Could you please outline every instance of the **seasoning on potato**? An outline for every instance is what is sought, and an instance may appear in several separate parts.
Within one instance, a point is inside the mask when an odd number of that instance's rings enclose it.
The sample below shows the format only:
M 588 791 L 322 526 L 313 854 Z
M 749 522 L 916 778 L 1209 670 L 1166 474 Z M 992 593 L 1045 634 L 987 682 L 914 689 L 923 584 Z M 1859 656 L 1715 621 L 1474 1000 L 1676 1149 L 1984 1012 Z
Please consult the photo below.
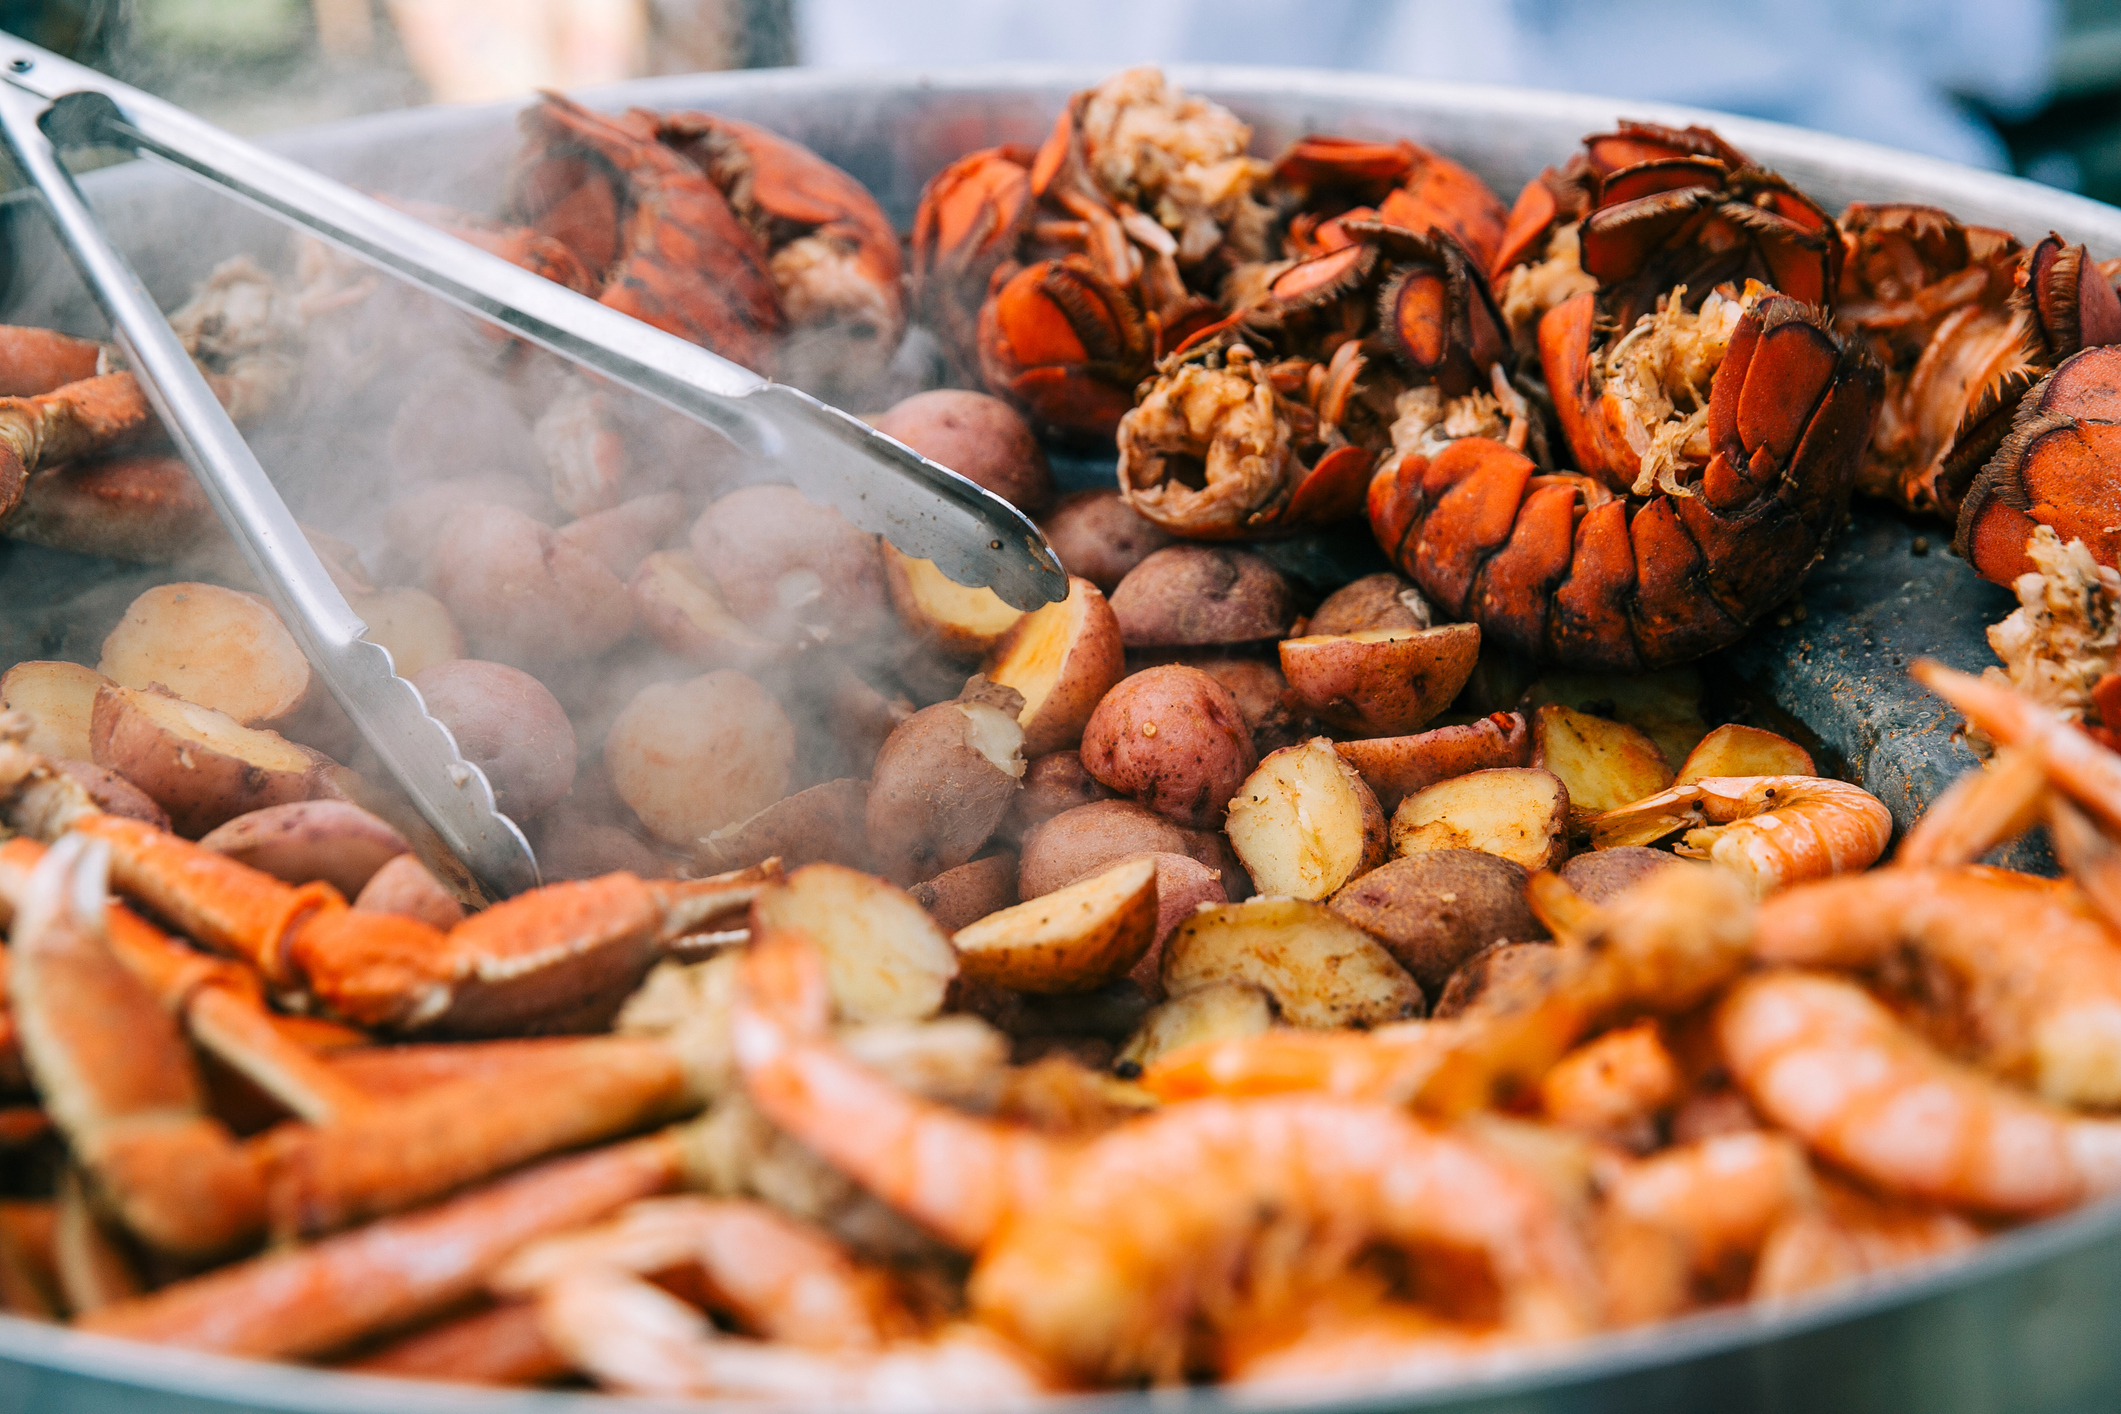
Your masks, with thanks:
M 1228 807 L 1226 832 L 1255 887 L 1265 895 L 1321 901 L 1385 860 L 1387 842 L 1386 819 L 1373 792 L 1323 737 L 1271 753 L 1244 781 Z

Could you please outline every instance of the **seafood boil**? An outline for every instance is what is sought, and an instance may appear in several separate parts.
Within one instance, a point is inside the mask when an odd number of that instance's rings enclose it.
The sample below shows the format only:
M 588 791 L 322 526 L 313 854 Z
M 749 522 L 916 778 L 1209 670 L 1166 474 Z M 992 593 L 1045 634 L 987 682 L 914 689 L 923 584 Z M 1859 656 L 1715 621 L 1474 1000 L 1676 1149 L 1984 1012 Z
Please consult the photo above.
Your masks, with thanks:
M 352 401 L 377 429 L 384 514 L 309 532 L 349 600 L 537 844 L 545 887 L 485 900 L 395 796 L 233 556 L 115 348 L 43 329 L 0 329 L 0 535 L 162 568 L 104 608 L 99 651 L 0 667 L 0 1310 L 113 1338 L 402 1379 L 920 1408 L 1182 1384 L 1357 1393 L 1505 1372 L 1597 1334 L 1898 1279 L 2121 1188 L 2121 599 L 2101 442 L 2121 300 L 2081 246 L 2017 240 L 1916 206 L 1825 210 L 1709 130 L 1626 125 L 1591 137 L 1507 205 L 1446 153 L 1317 133 L 1263 155 L 1235 114 L 1141 69 L 1074 96 L 1040 149 L 972 152 L 930 182 L 906 247 L 859 184 L 788 140 L 713 113 L 598 113 L 555 97 L 529 109 L 500 210 L 420 214 L 587 295 L 843 402 L 1038 518 L 1070 576 L 1066 599 L 1023 614 L 751 474 L 729 450 L 545 359 L 407 299 L 319 248 L 230 261 L 170 317 L 245 428 L 292 436 Z M 1785 603 L 1860 494 L 1951 524 L 1970 563 L 2018 595 L 1986 677 L 1912 666 L 1987 759 L 1911 825 L 1697 662 Z M 1321 584 L 1277 551 L 1347 525 L 1376 540 L 1383 569 Z M 1046 445 L 1116 450 L 1116 487 L 1059 495 Z M 2059 878 L 1981 863 L 2035 827 L 2052 839 Z

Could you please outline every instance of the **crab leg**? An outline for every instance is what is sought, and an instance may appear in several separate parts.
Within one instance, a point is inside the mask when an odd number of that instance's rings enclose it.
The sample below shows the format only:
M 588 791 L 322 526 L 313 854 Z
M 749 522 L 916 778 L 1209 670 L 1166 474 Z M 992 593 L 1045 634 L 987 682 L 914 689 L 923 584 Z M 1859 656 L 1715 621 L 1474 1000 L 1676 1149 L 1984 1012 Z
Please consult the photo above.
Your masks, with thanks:
M 94 1209 L 82 1173 L 70 1168 L 61 1179 L 56 1205 L 53 1240 L 54 1266 L 67 1309 L 77 1317 L 140 1294 L 145 1284 Z
M 28 326 L 0 326 L 0 397 L 35 397 L 99 374 L 106 348 L 96 341 L 76 338 L 53 330 Z
M 273 1252 L 105 1309 L 82 1321 L 79 1328 L 108 1335 L 262 1358 L 292 1358 L 329 1352 L 376 1333 L 425 1319 L 475 1294 L 500 1262 L 531 1240 L 594 1222 L 630 1202 L 666 1190 L 681 1176 L 681 1151 L 675 1135 L 667 1133 L 555 1161 L 416 1212 L 385 1219 L 305 1248 Z
M 358 1374 L 503 1386 L 544 1384 L 560 1379 L 573 1371 L 565 1356 L 544 1337 L 535 1303 L 514 1301 L 451 1319 L 404 1337 L 339 1368 Z
M 163 1251 L 202 1257 L 240 1246 L 263 1230 L 265 1188 L 256 1155 L 207 1114 L 200 1078 L 174 1018 L 119 958 L 109 942 L 103 889 L 108 851 L 71 838 L 53 849 L 35 870 L 12 923 L 13 987 L 24 1052 L 45 1104 L 78 1158 L 130 1229 Z

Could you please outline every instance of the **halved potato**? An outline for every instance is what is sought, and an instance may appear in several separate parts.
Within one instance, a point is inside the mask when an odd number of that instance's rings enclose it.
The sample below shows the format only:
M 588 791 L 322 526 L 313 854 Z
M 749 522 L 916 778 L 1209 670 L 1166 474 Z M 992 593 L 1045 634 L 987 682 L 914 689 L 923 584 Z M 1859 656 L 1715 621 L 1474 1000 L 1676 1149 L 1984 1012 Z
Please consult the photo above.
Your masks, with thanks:
M 180 582 L 154 587 L 138 595 L 103 643 L 99 672 L 121 687 L 143 689 L 158 685 L 186 701 L 221 712 L 245 726 L 280 723 L 291 717 L 310 695 L 312 679 L 308 660 L 276 613 L 259 598 L 211 584 Z
M 267 807 L 233 818 L 201 837 L 200 845 L 293 884 L 327 881 L 349 900 L 358 896 L 378 870 L 396 857 L 410 857 L 410 844 L 387 822 L 350 802 L 332 799 L 313 799 Z
M 1683 666 L 1646 673 L 1610 674 L 1554 672 L 1545 673 L 1525 689 L 1516 705 L 1528 715 L 1543 705 L 1557 704 L 1631 725 L 1655 741 L 1669 763 L 1683 760 L 1709 730 L 1700 710 L 1703 687 L 1698 669 Z
M 1284 640 L 1279 649 L 1282 670 L 1294 698 L 1320 719 L 1348 733 L 1366 736 L 1396 736 L 1416 731 L 1450 704 L 1471 673 L 1478 656 L 1481 634 L 1476 624 L 1452 624 L 1426 629 L 1367 629 L 1339 635 L 1314 635 Z
M 1283 1020 L 1306 1027 L 1368 1026 L 1422 1016 L 1425 1002 L 1419 985 L 1377 940 L 1316 902 L 1258 897 L 1244 903 L 1204 908 L 1180 925 L 1164 945 L 1162 979 L 1167 996 L 1175 998 L 1211 985 L 1235 981 L 1254 985 L 1272 997 Z
M 396 676 L 409 679 L 430 666 L 463 658 L 467 650 L 464 635 L 440 600 L 420 589 L 396 586 L 349 598 L 349 605 L 367 626 L 362 637 L 391 651 Z
M 1476 849 L 1509 859 L 1532 871 L 1554 867 L 1565 857 L 1570 795 L 1562 780 L 1549 771 L 1536 768 L 1501 768 L 1471 772 L 1438 783 L 1404 799 L 1393 815 L 1390 831 L 1392 853 L 1402 856 L 1425 850 Z
M 792 871 L 782 885 L 765 889 L 752 904 L 751 923 L 754 937 L 773 927 L 802 932 L 822 950 L 837 1015 L 847 1022 L 922 1020 L 938 1013 L 959 961 L 949 939 L 913 897 L 880 879 L 843 866 L 820 863 Z
M 1581 819 L 1637 801 L 1666 788 L 1673 780 L 1671 768 L 1655 742 L 1643 732 L 1624 723 L 1583 713 L 1561 705 L 1546 705 L 1536 710 L 1532 728 L 1534 765 L 1556 774 L 1566 786 L 1572 817 Z
M 1736 724 L 1728 724 L 1711 730 L 1686 757 L 1671 784 L 1683 786 L 1708 777 L 1739 777 L 1773 775 L 1817 775 L 1813 757 L 1797 743 L 1772 731 Z
M 1160 1004 L 1151 1010 L 1117 1055 L 1116 1066 L 1145 1069 L 1164 1056 L 1193 1045 L 1257 1035 L 1273 1026 L 1272 1002 L 1263 990 L 1247 982 L 1228 981 L 1209 984 Z
M 17 663 L 0 676 L 0 712 L 19 711 L 33 719 L 33 730 L 24 743 L 26 749 L 59 759 L 91 760 L 90 726 L 96 692 L 110 681 L 97 671 L 73 662 L 33 660 Z
M 627 585 L 638 627 L 662 648 L 707 668 L 751 668 L 779 656 L 783 649 L 745 624 L 728 606 L 718 585 L 686 550 L 657 551 L 644 557 Z
M 990 915 L 959 931 L 953 938 L 966 977 L 1026 993 L 1088 992 L 1124 975 L 1148 949 L 1155 936 L 1157 916 L 1156 864 L 1153 858 L 1136 858 L 1078 883 Z
M 745 820 L 714 831 L 700 840 L 694 859 L 703 873 L 720 873 L 749 867 L 776 856 L 789 868 L 820 862 L 859 868 L 869 860 L 864 820 L 869 785 L 858 779 L 837 779 L 791 794 Z
M 877 753 L 864 810 L 870 858 L 886 876 L 911 885 L 968 862 L 995 832 L 1017 792 L 1023 771 L 1022 730 L 1008 708 L 987 699 L 992 685 L 981 683 L 978 689 L 967 686 L 974 699 L 935 704 L 912 715 L 893 732 Z M 1004 699 L 1012 708 L 1016 700 L 1013 691 Z
M 1087 580 L 1071 577 L 1067 598 L 1022 616 L 993 647 L 981 669 L 990 681 L 1017 690 L 1025 700 L 1018 719 L 1024 730 L 1024 753 L 1028 758 L 1076 746 L 1097 703 L 1125 674 L 1124 650 L 1118 622 L 1101 592 Z
M 1439 781 L 1476 770 L 1526 766 L 1531 763 L 1531 740 L 1528 725 L 1522 714 L 1497 712 L 1473 722 L 1442 727 L 1412 735 L 1339 742 L 1335 749 L 1358 770 L 1377 795 L 1382 809 L 1393 811 L 1404 798 Z
M 237 816 L 267 807 L 309 798 L 313 774 L 329 760 L 268 730 L 245 727 L 228 715 L 168 694 L 113 685 L 98 689 L 91 722 L 91 760 L 122 774 L 168 812 L 175 832 L 194 838 Z
M 1386 850 L 1386 821 L 1377 799 L 1359 773 L 1338 754 L 1329 740 L 1320 737 L 1269 754 L 1243 783 L 1229 804 L 1225 831 L 1260 894 L 1312 900 L 1326 899 L 1348 882 L 1383 862 Z
M 950 655 L 974 660 L 988 651 L 1025 613 L 1002 601 L 990 588 L 959 585 L 931 561 L 908 556 L 885 542 L 882 548 L 887 591 L 904 626 L 917 637 Z

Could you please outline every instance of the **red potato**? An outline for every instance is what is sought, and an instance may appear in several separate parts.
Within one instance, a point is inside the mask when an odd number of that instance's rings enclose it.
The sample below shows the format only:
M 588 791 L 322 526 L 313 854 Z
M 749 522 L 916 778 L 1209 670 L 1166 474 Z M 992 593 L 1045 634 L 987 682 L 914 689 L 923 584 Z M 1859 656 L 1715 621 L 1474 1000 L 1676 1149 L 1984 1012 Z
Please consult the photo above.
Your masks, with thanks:
M 1068 574 L 1087 579 L 1108 595 L 1114 592 L 1127 574 L 1151 554 L 1175 542 L 1171 533 L 1139 516 L 1115 488 L 1079 491 L 1062 498 L 1039 526 Z
M 415 918 L 445 932 L 467 916 L 461 904 L 414 854 L 404 853 L 382 864 L 354 898 L 351 906 L 358 911 L 395 914 Z M 548 877 L 557 877 L 546 865 Z
M 1709 731 L 1685 758 L 1672 784 L 1687 785 L 1711 777 L 1783 775 L 1818 775 L 1811 755 L 1795 742 L 1773 732 L 1737 724 L 1728 724 Z
M 32 660 L 17 663 L 0 676 L 0 712 L 22 712 L 32 719 L 32 731 L 24 743 L 26 749 L 55 758 L 90 760 L 90 725 L 96 692 L 110 680 L 94 670 L 73 662 Z
M 1658 746 L 1645 732 L 1626 724 L 1554 704 L 1538 707 L 1532 720 L 1533 764 L 1555 774 L 1567 786 L 1571 819 L 1577 821 L 1627 805 L 1667 788 L 1674 774 Z
M 866 823 L 867 782 L 854 779 L 835 779 L 792 794 L 739 823 L 713 832 L 701 841 L 694 860 L 701 874 L 732 872 L 778 857 L 786 870 L 819 861 L 866 869 L 868 862 Z
M 573 661 L 598 655 L 618 643 L 631 630 L 633 611 L 625 586 L 602 562 L 557 538 L 556 531 L 504 506 L 471 504 L 459 507 L 445 520 L 428 562 L 429 584 L 463 629 L 474 652 L 485 658 L 536 664 Z
M 318 771 L 330 765 L 327 759 L 268 730 L 245 727 L 226 714 L 161 693 L 110 685 L 99 689 L 91 718 L 91 750 L 94 763 L 119 772 L 166 811 L 177 833 L 193 838 L 249 811 L 310 798 Z
M 1370 630 L 1416 631 L 1432 627 L 1434 616 L 1416 586 L 1394 573 L 1385 572 L 1362 577 L 1341 587 L 1322 602 L 1303 628 L 1308 635 L 1341 635 Z
M 1200 646 L 1249 642 L 1282 637 L 1294 617 L 1293 590 L 1287 578 L 1262 557 L 1249 551 L 1193 544 L 1178 544 L 1153 552 L 1131 571 L 1112 594 L 1112 604 L 1127 647 Z
M 1132 675 L 1107 692 L 1084 728 L 1081 755 L 1084 766 L 1098 781 L 1191 829 L 1211 828 L 1220 823 L 1226 805 L 1258 763 L 1250 733 L 1230 691 L 1198 669 L 1172 664 Z
M 615 790 L 657 839 L 687 851 L 717 829 L 755 814 L 785 795 L 794 755 L 794 727 L 778 703 L 753 680 L 733 671 L 717 671 L 683 682 L 653 684 L 641 690 L 613 723 L 604 746 L 604 762 Z
M 1244 781 L 1228 806 L 1226 834 L 1255 885 L 1264 895 L 1322 901 L 1385 860 L 1387 840 L 1386 819 L 1372 791 L 1323 737 L 1270 753 Z
M 200 838 L 199 844 L 292 884 L 327 881 L 348 899 L 358 896 L 384 864 L 409 853 L 410 845 L 396 830 L 380 818 L 347 801 L 320 798 L 269 807 L 231 819 Z
M 1023 838 L 1019 863 L 1019 893 L 1026 900 L 1048 893 L 1137 854 L 1176 854 L 1196 860 L 1229 876 L 1221 860 L 1225 845 L 1220 835 L 1185 829 L 1131 800 L 1102 800 L 1067 810 L 1033 827 Z
M 1433 997 L 1439 996 L 1453 973 L 1471 956 L 1494 943 L 1545 939 L 1547 931 L 1530 909 L 1525 897 L 1527 873 L 1520 864 L 1485 851 L 1453 848 L 1418 851 L 1390 861 L 1356 879 L 1331 899 L 1332 911 L 1377 938 Z
M 1588 903 L 1603 905 L 1663 869 L 1675 867 L 1703 867 L 1672 854 L 1642 846 L 1625 845 L 1582 853 L 1571 858 L 1558 871 L 1560 878 Z
M 834 509 L 815 504 L 787 485 L 746 486 L 711 503 L 693 525 L 689 543 L 696 561 L 715 579 L 725 602 L 741 621 L 774 643 L 862 643 L 883 619 L 887 599 L 876 537 L 854 527 Z
M 738 619 L 723 600 L 719 587 L 686 550 L 652 552 L 644 557 L 627 585 L 637 625 L 643 633 L 664 649 L 703 668 L 758 668 L 782 655 L 785 647 L 760 635 Z
M 1001 600 L 991 589 L 957 584 L 930 560 L 912 558 L 886 543 L 881 545 L 888 594 L 901 622 L 914 636 L 944 654 L 961 659 L 976 659 L 987 653 L 1025 614 Z
M 1404 799 L 1391 817 L 1390 834 L 1393 855 L 1445 849 L 1473 849 L 1499 855 L 1531 871 L 1555 868 L 1566 856 L 1570 801 L 1567 786 L 1551 772 L 1535 768 L 1503 768 L 1472 772 L 1444 780 Z
M 602 563 L 622 581 L 632 576 L 645 556 L 675 541 L 685 526 L 690 508 L 680 492 L 664 491 L 630 499 L 608 509 L 590 513 L 559 528 L 555 533 L 556 541 L 582 551 Z
M 417 588 L 395 587 L 349 598 L 349 604 L 367 627 L 363 637 L 390 650 L 396 675 L 409 679 L 432 666 L 466 656 L 465 638 L 445 606 L 433 596 Z
M 1479 770 L 1529 766 L 1533 748 L 1527 723 L 1522 714 L 1497 712 L 1474 722 L 1438 728 L 1413 735 L 1339 742 L 1335 749 L 1361 773 L 1387 812 L 1395 810 L 1402 799 L 1442 780 Z
M 1029 515 L 1043 511 L 1052 497 L 1052 477 L 1046 457 L 1025 419 L 1010 405 L 988 394 L 964 390 L 942 389 L 919 393 L 902 400 L 873 421 L 873 426 L 924 456 L 968 478 Z
M 1255 658 L 1225 657 L 1190 657 L 1179 660 L 1208 674 L 1231 692 L 1251 733 L 1258 753 L 1262 756 L 1302 740 L 1305 735 L 1301 708 L 1292 706 L 1288 680 L 1274 664 Z
M 113 682 L 132 689 L 159 686 L 181 698 L 224 713 L 247 726 L 284 724 L 311 696 L 312 674 L 306 657 L 276 613 L 257 597 L 211 584 L 180 582 L 153 587 L 136 597 L 104 641 L 98 671 Z
M 896 729 L 877 754 L 866 809 L 866 827 L 872 860 L 886 877 L 907 884 L 934 877 L 969 861 L 995 832 L 1015 796 L 1024 770 L 1022 729 L 1006 707 L 987 700 L 957 701 L 926 707 Z
M 961 974 L 969 980 L 1032 994 L 1067 994 L 1093 991 L 1127 974 L 1154 940 L 1157 916 L 1156 864 L 1150 859 L 1134 859 L 1050 894 L 987 916 L 956 932 L 952 941 L 959 954 Z
M 454 361 L 441 367 L 425 362 L 391 423 L 386 442 L 389 475 L 396 485 L 418 487 L 444 478 L 511 477 L 543 463 L 528 421 L 517 407 L 507 385 L 497 377 Z
M 1017 857 L 1007 852 L 975 859 L 913 886 L 907 891 L 926 910 L 944 932 L 953 934 L 978 920 L 1018 904 Z
M 500 811 L 518 819 L 533 819 L 568 794 L 576 772 L 577 745 L 571 723 L 555 697 L 534 677 L 508 665 L 473 659 L 459 659 L 430 667 L 413 678 L 431 714 L 449 727 L 464 758 L 485 772 Z
M 467 505 L 503 505 L 548 525 L 560 516 L 543 493 L 515 475 L 488 474 L 479 476 L 445 479 L 421 486 L 395 499 L 383 514 L 386 568 L 424 576 L 431 556 L 452 513 Z
M 140 820 L 163 830 L 170 830 L 170 821 L 166 812 L 148 795 L 116 771 L 94 764 L 91 759 L 54 759 L 52 764 L 58 772 L 73 779 L 105 813 Z
M 1028 761 L 1021 787 L 999 832 L 1006 838 L 1020 840 L 1029 830 L 1061 813 L 1081 805 L 1114 797 L 1113 792 L 1089 775 L 1075 749 L 1048 753 Z
M 1333 727 L 1360 736 L 1397 736 L 1415 732 L 1449 705 L 1474 669 L 1480 642 L 1480 629 L 1474 624 L 1451 624 L 1429 629 L 1366 629 L 1342 635 L 1313 635 L 1283 640 L 1278 651 L 1292 700 Z
M 1203 905 L 1221 905 L 1229 901 L 1221 872 L 1194 858 L 1175 853 L 1161 852 L 1149 856 L 1156 863 L 1157 912 L 1155 935 L 1150 948 L 1127 974 L 1152 1003 L 1162 1000 L 1161 958 L 1163 945 L 1173 932 Z
M 1040 755 L 1077 746 L 1094 711 L 1126 671 L 1118 622 L 1102 593 L 1086 580 L 1073 578 L 1066 598 L 1022 616 L 991 650 L 982 668 L 988 680 L 1021 693 L 1025 701 L 1018 720 L 1024 729 L 1026 754 Z
M 561 806 L 538 821 L 533 842 L 546 881 L 590 879 L 621 871 L 645 878 L 669 877 L 675 873 L 674 863 L 621 825 L 579 816 Z

